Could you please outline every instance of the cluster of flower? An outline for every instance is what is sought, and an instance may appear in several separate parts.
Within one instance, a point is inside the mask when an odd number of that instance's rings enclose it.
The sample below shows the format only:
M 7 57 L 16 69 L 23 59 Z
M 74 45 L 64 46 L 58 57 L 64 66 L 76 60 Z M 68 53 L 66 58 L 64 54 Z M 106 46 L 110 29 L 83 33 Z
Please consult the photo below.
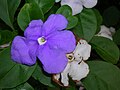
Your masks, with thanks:
M 67 26 L 68 22 L 66 18 L 63 15 L 59 14 L 53 14 L 51 15 L 50 15 L 45 23 L 42 22 L 42 20 L 32 20 L 29 25 L 26 29 L 24 33 L 24 37 L 20 36 L 16 36 L 13 41 L 12 43 L 11 50 L 11 54 L 12 60 L 18 63 L 29 65 L 32 65 L 36 63 L 37 57 L 41 62 L 43 66 L 43 69 L 48 73 L 53 74 L 53 80 L 62 86 L 69 86 L 69 76 L 71 77 L 73 81 L 79 82 L 82 78 L 84 78 L 88 75 L 89 71 L 89 67 L 87 63 L 84 62 L 90 57 L 91 50 L 91 46 L 85 40 L 81 39 L 77 42 L 77 46 L 76 44 L 76 40 L 74 35 L 71 31 L 65 30 L 64 30 Z M 77 14 L 81 12 L 83 8 L 83 6 L 87 8 L 91 8 L 97 4 L 97 0 L 61 0 L 61 6 L 62 5 L 68 5 L 72 8 L 73 14 L 73 15 Z M 112 33 L 116 32 L 115 31 L 114 28 L 111 27 L 110 29 L 103 25 L 102 24 L 100 32 L 95 36 L 102 36 L 108 38 L 112 40 Z M 56 0 L 56 2 L 59 2 L 60 0 Z
M 87 61 L 90 56 L 91 51 L 91 47 L 86 41 L 81 39 L 78 43 L 74 51 L 72 52 L 74 53 L 67 54 L 67 57 L 69 61 L 66 67 L 63 72 L 62 72 L 59 74 L 57 74 L 53 75 L 53 80 L 59 84 L 59 85 L 64 86 L 69 86 L 69 80 L 68 76 L 70 76 L 72 79 L 73 80 L 76 82 L 80 82 L 80 80 L 84 78 L 88 75 L 89 71 L 89 67 L 87 63 L 85 63 L 86 59 Z
M 48 73 L 53 74 L 57 74 L 53 76 L 59 78 L 55 78 L 53 79 L 59 80 L 60 76 L 60 74 L 62 75 L 61 82 L 62 82 L 64 86 L 68 86 L 68 73 L 72 78 L 74 80 L 79 81 L 83 78 L 86 77 L 89 72 L 89 67 L 84 61 L 88 59 L 90 57 L 91 47 L 86 41 L 81 39 L 76 46 L 76 42 L 74 34 L 70 31 L 66 30 L 62 30 L 66 28 L 68 23 L 66 18 L 63 15 L 59 14 L 54 14 L 50 15 L 46 22 L 43 24 L 44 23 L 40 20 L 35 20 L 31 21 L 29 25 L 26 29 L 24 33 L 24 35 L 25 37 L 20 36 L 16 36 L 13 41 L 12 43 L 11 50 L 11 56 L 13 60 L 14 61 L 19 63 L 28 65 L 32 65 L 36 63 L 37 56 L 43 65 L 43 69 Z

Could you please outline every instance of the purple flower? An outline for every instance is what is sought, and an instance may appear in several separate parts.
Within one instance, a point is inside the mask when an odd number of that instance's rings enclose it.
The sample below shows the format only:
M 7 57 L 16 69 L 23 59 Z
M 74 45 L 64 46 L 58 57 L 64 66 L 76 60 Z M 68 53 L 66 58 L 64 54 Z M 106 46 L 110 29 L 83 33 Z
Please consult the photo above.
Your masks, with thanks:
M 49 73 L 58 73 L 62 72 L 67 64 L 68 60 L 67 61 L 66 53 L 69 53 L 73 51 L 75 47 L 75 38 L 72 32 L 67 30 L 62 30 L 65 29 L 67 26 L 68 22 L 65 17 L 59 14 L 52 14 L 52 16 L 51 14 L 45 23 L 44 23 L 40 20 L 32 20 L 29 25 L 26 29 L 24 33 L 24 36 L 26 37 L 17 36 L 14 38 L 11 49 L 11 56 L 14 61 L 20 63 L 24 64 L 31 65 L 35 64 L 36 60 L 36 58 L 37 56 L 42 63 L 44 70 Z

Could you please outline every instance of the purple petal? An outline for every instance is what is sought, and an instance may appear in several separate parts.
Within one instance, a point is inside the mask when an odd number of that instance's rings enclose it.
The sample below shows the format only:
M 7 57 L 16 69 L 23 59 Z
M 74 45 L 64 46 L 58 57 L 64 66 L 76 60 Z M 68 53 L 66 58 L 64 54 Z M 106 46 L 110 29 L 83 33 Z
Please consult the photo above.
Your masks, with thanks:
M 31 41 L 27 41 L 27 45 L 29 49 L 29 53 L 30 57 L 34 60 L 36 60 L 36 55 L 37 53 L 36 52 L 38 48 L 39 45 L 38 45 L 37 41 L 35 41 L 29 40 Z
M 41 27 L 43 24 L 42 20 L 32 20 L 29 25 L 26 29 L 24 33 L 24 35 L 27 39 L 31 39 L 34 40 L 39 39 L 37 38 L 41 36 Z
M 20 36 L 16 36 L 13 41 L 12 43 L 11 50 L 11 57 L 13 60 L 13 61 L 24 64 L 31 65 L 35 64 L 36 60 L 35 56 L 34 58 L 31 58 L 30 54 L 29 53 L 29 48 L 26 43 L 26 38 Z
M 64 52 L 58 49 L 49 48 L 46 44 L 44 47 L 39 47 L 38 51 L 38 55 L 37 55 L 41 62 L 42 62 L 44 70 L 49 73 L 52 73 L 53 74 L 62 72 L 66 66 L 68 61 Z
M 42 30 L 43 29 L 42 35 L 46 36 L 47 35 L 54 31 L 61 30 L 65 29 L 67 27 L 68 21 L 67 20 L 63 15 L 59 14 L 54 14 L 50 15 L 45 23 L 44 22 L 43 26 Z
M 54 48 L 58 48 L 65 51 L 66 53 L 70 53 L 71 52 L 75 49 L 76 43 L 75 37 L 71 31 L 65 30 L 63 31 L 57 31 L 51 34 L 47 37 L 48 41 L 47 39 L 49 46 L 50 44 L 50 47 Z

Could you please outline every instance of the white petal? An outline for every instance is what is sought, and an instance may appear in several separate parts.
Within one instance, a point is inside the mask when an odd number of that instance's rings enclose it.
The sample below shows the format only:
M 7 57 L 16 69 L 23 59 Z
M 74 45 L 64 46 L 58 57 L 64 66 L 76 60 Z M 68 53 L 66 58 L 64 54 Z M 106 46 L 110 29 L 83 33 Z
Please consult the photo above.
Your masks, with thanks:
M 90 56 L 91 50 L 91 45 L 88 44 L 87 41 L 81 39 L 77 45 L 73 53 L 74 53 L 75 60 L 79 60 L 79 61 L 83 60 L 87 60 Z
M 61 5 L 67 5 L 71 7 L 72 9 L 72 14 L 75 15 L 79 13 L 83 10 L 82 2 L 79 0 L 62 0 L 61 3 Z
M 72 61 L 74 62 L 71 62 L 71 65 L 69 74 L 72 79 L 75 80 L 79 81 L 80 80 L 83 78 L 84 78 L 88 75 L 89 71 L 89 66 L 83 61 L 79 64 L 80 63 L 76 61 Z
M 69 62 L 64 70 L 61 74 L 61 82 L 64 86 L 68 86 L 69 84 L 69 80 L 68 75 L 70 67 L 70 63 Z
M 111 33 L 109 28 L 103 25 L 102 24 L 100 32 L 95 36 L 100 36 L 105 37 L 112 40 L 112 33 Z
M 87 8 L 91 8 L 95 6 L 96 5 L 98 0 L 81 0 L 83 4 L 83 6 Z
M 101 29 L 99 33 L 105 33 L 111 35 L 111 31 L 110 33 L 109 28 L 104 25 L 101 25 Z
M 102 34 L 98 34 L 97 36 L 101 36 L 107 38 L 111 40 L 113 40 L 113 38 L 109 35 L 105 33 L 100 33 Z
M 56 3 L 62 0 L 55 0 Z
M 115 32 L 115 28 L 111 27 L 109 29 L 112 35 L 114 35 L 116 31 Z

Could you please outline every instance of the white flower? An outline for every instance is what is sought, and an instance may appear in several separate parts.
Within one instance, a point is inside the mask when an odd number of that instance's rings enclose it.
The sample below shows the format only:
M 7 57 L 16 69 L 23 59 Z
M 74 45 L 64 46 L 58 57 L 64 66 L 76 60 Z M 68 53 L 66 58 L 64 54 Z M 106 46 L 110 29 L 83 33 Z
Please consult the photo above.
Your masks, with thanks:
M 97 0 L 61 0 L 61 5 L 67 5 L 71 7 L 72 9 L 72 14 L 75 15 L 79 13 L 83 10 L 83 6 L 87 8 L 91 8 L 95 6 L 97 4 Z
M 66 67 L 62 73 L 61 74 L 61 82 L 64 86 L 68 86 L 69 84 L 69 80 L 68 76 L 70 69 L 70 64 L 72 63 L 68 63 Z
M 111 27 L 109 29 L 112 35 L 114 35 L 116 31 L 115 32 L 115 28 Z
M 87 41 L 81 39 L 78 43 L 73 53 L 75 58 L 75 60 L 79 60 L 79 61 L 83 60 L 87 60 L 90 56 L 91 50 L 91 45 L 88 44 Z
M 76 81 L 80 81 L 81 79 L 86 77 L 87 76 L 89 72 L 89 68 L 88 64 L 83 61 L 82 62 L 74 61 L 72 63 L 71 61 L 70 72 L 69 70 L 69 75 L 72 79 Z
M 100 31 L 96 36 L 100 36 L 108 38 L 112 40 L 113 40 L 112 35 L 113 34 L 115 33 L 115 29 L 112 27 L 109 28 L 104 25 L 102 25 Z
M 83 61 L 79 62 L 74 60 L 74 61 L 68 63 L 66 67 L 62 73 L 54 75 L 54 79 L 55 79 L 59 82 L 60 77 L 61 75 L 61 80 L 60 80 L 64 87 L 65 86 L 69 86 L 69 80 L 68 75 L 73 79 L 71 80 L 78 81 L 79 81 L 87 76 L 89 72 L 89 68 L 88 64 Z
M 88 8 L 92 8 L 93 7 L 96 5 L 98 0 L 81 0 L 82 3 L 84 7 Z
M 84 62 L 84 60 L 86 60 L 90 57 L 91 47 L 87 42 L 87 41 L 81 39 L 75 49 L 74 52 L 66 55 L 68 59 L 68 63 L 66 67 L 63 72 L 62 72 L 59 74 L 54 75 L 55 82 L 56 80 L 57 82 L 57 83 L 62 86 L 61 84 L 60 83 L 60 82 L 64 85 L 63 86 L 68 86 L 69 84 L 69 80 L 68 76 L 69 76 L 75 81 L 79 81 L 83 78 L 84 78 L 88 75 L 89 71 L 89 67 L 87 63 Z M 60 77 L 61 75 L 61 79 Z M 59 80 L 60 78 L 60 81 Z

